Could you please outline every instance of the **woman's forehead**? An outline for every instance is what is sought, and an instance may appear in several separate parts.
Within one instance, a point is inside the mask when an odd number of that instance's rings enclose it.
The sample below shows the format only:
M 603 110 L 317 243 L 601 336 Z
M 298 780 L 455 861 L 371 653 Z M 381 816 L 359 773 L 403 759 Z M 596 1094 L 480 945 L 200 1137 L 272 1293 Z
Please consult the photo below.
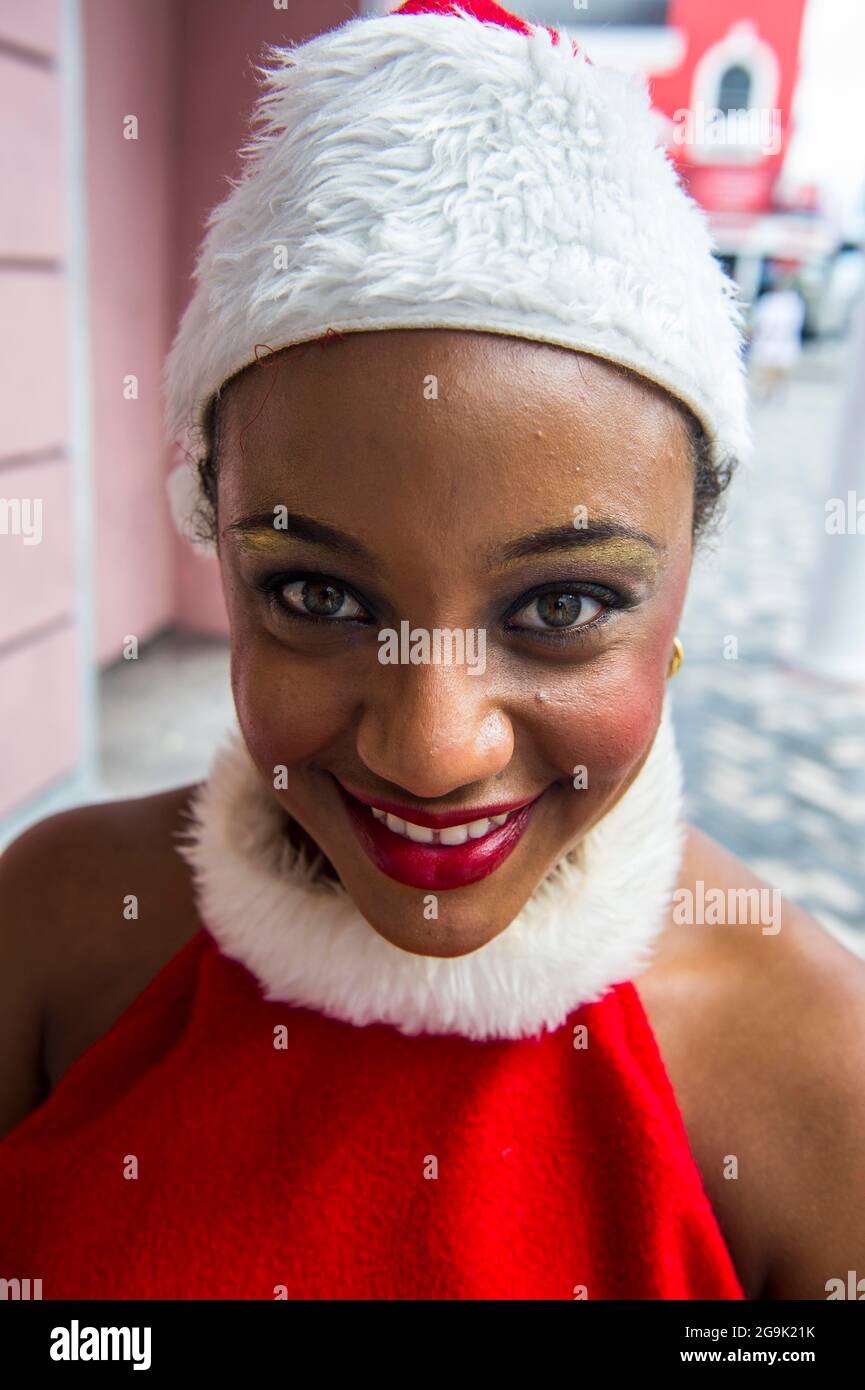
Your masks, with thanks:
M 592 451 L 611 446 L 624 453 L 636 446 L 645 454 L 660 444 L 686 442 L 685 411 L 660 388 L 613 363 L 548 344 L 483 332 L 419 329 L 356 333 L 300 345 L 263 357 L 229 384 L 220 404 L 220 440 L 245 459 L 250 452 L 278 459 L 286 442 L 356 452 L 368 440 L 398 459 L 409 443 L 441 454 L 460 437 L 471 437 L 475 451 L 512 440 L 523 448 L 526 437 L 543 437 L 549 448 L 559 443 L 571 458 L 576 446 Z
M 357 334 L 332 344 L 311 344 L 264 360 L 231 384 L 220 432 L 220 528 L 236 527 L 240 520 L 282 507 L 360 535 L 377 554 L 399 554 L 407 547 L 444 546 L 467 555 L 478 547 L 493 549 L 512 537 L 563 524 L 616 524 L 651 535 L 662 550 L 690 533 L 693 477 L 680 409 L 653 386 L 606 362 L 545 345 L 486 334 L 414 330 L 407 332 Z
M 476 334 L 366 334 L 298 356 L 285 353 L 233 383 L 219 457 L 219 526 L 230 550 L 278 563 L 303 545 L 312 557 L 337 557 L 371 578 L 407 583 L 413 574 L 420 588 L 449 592 L 459 575 L 504 572 L 516 561 L 572 551 L 651 579 L 675 552 L 690 552 L 694 476 L 679 411 L 658 392 L 616 367 L 540 345 Z
M 575 409 L 566 392 L 550 389 L 536 372 L 518 397 L 485 379 L 476 396 L 464 382 L 449 396 L 449 363 L 438 379 L 439 395 L 424 396 L 417 370 L 403 362 L 396 377 L 385 385 L 364 367 L 351 378 L 333 370 L 337 356 L 327 362 L 328 382 L 310 370 L 299 389 L 290 371 L 234 400 L 228 437 L 220 447 L 220 531 L 249 532 L 249 546 L 260 554 L 288 538 L 289 527 L 273 527 L 274 514 L 311 519 L 355 540 L 389 572 L 418 562 L 427 567 L 459 561 L 476 571 L 488 557 L 529 536 L 557 530 L 578 531 L 582 543 L 604 530 L 605 556 L 623 562 L 640 555 L 647 565 L 677 544 L 690 545 L 693 472 L 677 416 L 651 396 L 640 419 L 629 388 L 599 410 Z M 592 398 L 589 367 L 583 390 Z

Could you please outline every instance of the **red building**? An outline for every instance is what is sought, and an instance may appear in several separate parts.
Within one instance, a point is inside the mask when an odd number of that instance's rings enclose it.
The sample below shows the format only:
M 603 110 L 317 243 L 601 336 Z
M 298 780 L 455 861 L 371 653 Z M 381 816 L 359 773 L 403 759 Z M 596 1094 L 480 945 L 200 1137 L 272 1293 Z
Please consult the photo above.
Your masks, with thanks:
M 793 128 L 793 101 L 798 77 L 801 30 L 807 0 L 669 0 L 666 17 L 668 24 L 685 37 L 681 62 L 662 73 L 647 71 L 654 105 L 665 121 L 669 152 L 691 194 L 708 212 L 719 252 L 748 298 L 753 298 L 765 277 L 768 263 L 804 269 L 807 275 L 826 264 L 837 244 L 837 232 L 830 218 L 821 216 L 813 199 L 808 207 L 782 193 L 781 175 Z
M 839 241 L 832 219 L 820 213 L 818 198 L 783 189 L 782 171 L 793 128 L 793 101 L 798 78 L 801 35 L 807 0 L 525 0 L 510 6 L 532 22 L 549 24 L 571 35 L 594 60 L 639 73 L 646 78 L 670 154 L 686 187 L 708 213 L 720 257 L 739 282 L 746 299 L 753 299 L 774 262 L 804 270 L 803 279 L 820 280 Z M 380 12 L 394 7 L 388 0 L 368 0 L 366 10 Z
M 714 212 L 761 213 L 773 209 L 773 194 L 790 138 L 792 101 L 798 74 L 798 57 L 804 0 L 677 0 L 669 0 L 668 22 L 687 37 L 682 62 L 672 71 L 650 76 L 653 104 L 670 122 L 670 150 L 690 191 L 703 207 Z

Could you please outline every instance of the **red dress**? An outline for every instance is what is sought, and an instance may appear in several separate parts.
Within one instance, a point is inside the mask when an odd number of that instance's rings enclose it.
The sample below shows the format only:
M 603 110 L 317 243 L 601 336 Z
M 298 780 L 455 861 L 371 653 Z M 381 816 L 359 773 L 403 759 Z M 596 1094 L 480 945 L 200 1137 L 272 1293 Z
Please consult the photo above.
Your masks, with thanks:
M 599 1003 L 581 1006 L 559 1030 L 531 1039 L 475 1041 L 459 1036 L 405 1035 L 389 1025 L 354 1026 L 306 1008 L 264 1001 L 253 975 L 219 952 L 211 935 L 202 929 L 158 975 L 109 1031 L 72 1065 L 51 1096 L 0 1142 L 0 1278 L 41 1278 L 44 1299 L 677 1299 L 743 1299 L 744 1295 L 703 1186 L 652 1030 L 633 984 L 620 984 Z M 587 1047 L 575 1047 L 576 1025 L 586 1024 Z

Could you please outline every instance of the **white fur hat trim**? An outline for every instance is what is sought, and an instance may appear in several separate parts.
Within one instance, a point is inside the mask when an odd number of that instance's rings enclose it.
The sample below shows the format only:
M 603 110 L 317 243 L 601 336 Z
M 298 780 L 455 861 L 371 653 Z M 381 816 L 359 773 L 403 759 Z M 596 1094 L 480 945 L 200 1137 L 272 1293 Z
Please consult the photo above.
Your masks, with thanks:
M 656 382 L 693 409 L 710 436 L 716 457 L 747 452 L 746 396 L 740 349 L 741 310 L 734 287 L 714 257 L 706 217 L 682 189 L 658 138 L 644 82 L 589 62 L 539 25 L 530 36 L 468 17 L 411 14 L 355 19 L 293 48 L 272 48 L 242 175 L 211 215 L 195 269 L 196 286 L 166 364 L 167 426 L 194 453 L 195 431 L 214 392 L 262 353 L 340 332 L 426 327 L 475 329 L 557 344 L 619 363 Z

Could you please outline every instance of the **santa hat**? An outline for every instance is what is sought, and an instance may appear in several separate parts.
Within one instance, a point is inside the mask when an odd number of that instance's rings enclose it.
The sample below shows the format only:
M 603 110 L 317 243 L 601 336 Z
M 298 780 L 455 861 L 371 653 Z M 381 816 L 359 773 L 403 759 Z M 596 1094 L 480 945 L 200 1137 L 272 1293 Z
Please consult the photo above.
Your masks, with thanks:
M 661 386 L 693 410 L 707 432 L 716 460 L 744 454 L 748 444 L 741 346 L 742 314 L 734 286 L 716 261 L 705 216 L 683 189 L 659 141 L 644 82 L 592 63 L 550 28 L 531 25 L 488 0 L 410 0 L 388 16 L 355 18 L 296 47 L 271 47 L 240 179 L 211 215 L 195 269 L 196 286 L 166 364 L 167 425 L 192 458 L 208 404 L 228 380 L 266 352 L 344 332 L 431 327 L 473 329 L 555 344 L 619 363 Z M 188 537 L 197 499 L 197 473 L 189 461 L 174 471 L 171 488 L 175 518 Z

